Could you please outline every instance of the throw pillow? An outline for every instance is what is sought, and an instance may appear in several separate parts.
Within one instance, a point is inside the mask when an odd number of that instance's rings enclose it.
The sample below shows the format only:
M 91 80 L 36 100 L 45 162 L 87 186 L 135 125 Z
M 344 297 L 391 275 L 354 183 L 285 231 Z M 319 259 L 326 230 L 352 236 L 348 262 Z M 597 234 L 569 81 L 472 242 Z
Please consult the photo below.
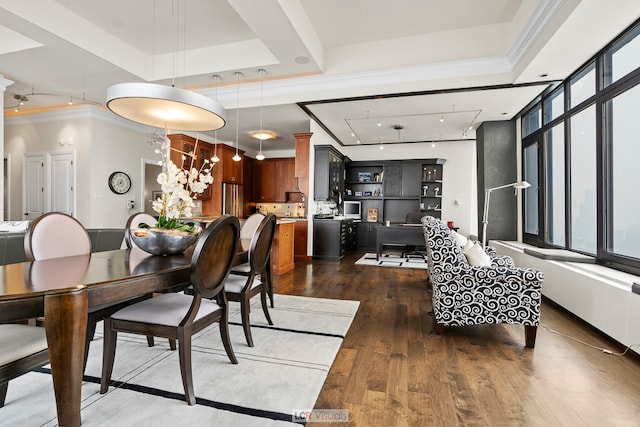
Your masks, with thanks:
M 485 253 L 483 249 L 480 244 L 472 244 L 464 248 L 463 252 L 467 259 L 468 263 L 472 266 L 491 266 L 491 259 L 489 255 Z
M 457 242 L 461 248 L 464 248 L 467 243 L 468 239 L 464 236 L 460 234 L 453 230 L 451 231 L 452 235 Z

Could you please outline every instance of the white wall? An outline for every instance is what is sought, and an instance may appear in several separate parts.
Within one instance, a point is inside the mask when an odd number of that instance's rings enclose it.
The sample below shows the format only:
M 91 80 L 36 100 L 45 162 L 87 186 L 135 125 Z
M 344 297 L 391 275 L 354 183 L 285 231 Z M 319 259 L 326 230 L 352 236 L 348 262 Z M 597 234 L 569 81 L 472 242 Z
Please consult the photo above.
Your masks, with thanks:
M 476 141 L 446 142 L 436 143 L 434 147 L 431 143 L 391 144 L 385 145 L 382 150 L 377 146 L 353 146 L 343 147 L 338 145 L 322 128 L 312 121 L 311 128 L 313 135 L 311 139 L 310 162 L 310 170 L 314 170 L 314 145 L 332 145 L 340 152 L 354 161 L 441 158 L 446 159 L 443 169 L 442 216 L 443 221 L 452 220 L 460 228 L 459 232 L 465 235 L 478 235 L 477 222 L 477 200 Z M 313 193 L 314 184 L 312 175 L 310 181 L 310 212 L 314 212 Z
M 126 200 L 136 200 L 136 210 L 141 207 L 140 194 L 141 158 L 159 159 L 154 147 L 147 143 L 146 133 L 152 131 L 148 127 L 137 125 L 119 118 L 111 113 L 95 107 L 80 108 L 10 117 L 5 119 L 5 153 L 11 153 L 11 210 L 9 220 L 22 220 L 22 174 L 24 154 L 74 150 L 76 157 L 76 217 L 88 228 L 113 227 L 124 227 L 128 216 L 135 211 L 129 211 L 126 206 Z M 110 174 L 115 170 L 125 171 L 132 179 L 132 188 L 126 195 L 116 195 L 109 190 L 107 180 Z

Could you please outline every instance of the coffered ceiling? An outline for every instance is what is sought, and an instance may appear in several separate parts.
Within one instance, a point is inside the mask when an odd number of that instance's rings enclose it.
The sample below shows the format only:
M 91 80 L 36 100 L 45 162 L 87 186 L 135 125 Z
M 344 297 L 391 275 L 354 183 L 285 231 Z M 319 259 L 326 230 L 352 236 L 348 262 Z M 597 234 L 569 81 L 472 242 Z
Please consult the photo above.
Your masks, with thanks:
M 240 148 L 256 153 L 258 142 L 249 137 L 247 132 L 259 129 L 261 104 L 264 128 L 275 131 L 280 137 L 263 145 L 266 156 L 293 149 L 293 133 L 308 131 L 311 116 L 343 145 L 445 140 L 474 139 L 476 126 L 484 121 L 511 119 L 551 82 L 566 77 L 640 15 L 640 3 L 636 0 L 455 0 L 259 0 L 24 0 L 0 0 L 0 74 L 11 82 L 4 95 L 5 116 L 24 115 L 50 108 L 74 108 L 84 104 L 102 108 L 109 85 L 133 81 L 148 81 L 191 89 L 216 99 L 227 109 L 227 125 L 216 133 L 219 139 L 233 145 L 237 131 Z M 268 70 L 262 80 L 258 69 Z

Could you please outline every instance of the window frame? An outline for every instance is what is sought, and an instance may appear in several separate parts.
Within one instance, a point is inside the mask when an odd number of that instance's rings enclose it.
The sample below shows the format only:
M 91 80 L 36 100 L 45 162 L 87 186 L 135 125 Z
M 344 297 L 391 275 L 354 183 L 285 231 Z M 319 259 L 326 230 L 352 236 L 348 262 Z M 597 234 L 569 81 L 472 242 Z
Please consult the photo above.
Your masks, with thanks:
M 529 134 L 522 133 L 521 158 L 521 168 L 525 170 L 524 156 L 525 148 L 534 143 L 538 142 L 538 172 L 540 188 L 538 194 L 538 234 L 522 232 L 523 242 L 537 246 L 570 250 L 579 253 L 583 252 L 569 248 L 572 242 L 571 189 L 571 139 L 570 118 L 587 108 L 595 105 L 596 159 L 596 222 L 597 226 L 596 243 L 596 263 L 634 274 L 640 274 L 640 259 L 614 253 L 608 250 L 608 237 L 612 231 L 613 219 L 607 216 L 611 211 L 612 173 L 611 154 L 612 150 L 611 127 L 612 119 L 606 108 L 609 102 L 622 93 L 640 85 L 640 64 L 632 71 L 612 83 L 606 73 L 610 71 L 611 55 L 622 46 L 640 35 L 640 20 L 638 20 L 558 85 L 547 90 L 523 109 L 519 117 L 525 117 L 537 108 L 541 108 L 542 126 Z M 565 147 L 564 169 L 565 191 L 565 243 L 561 246 L 550 244 L 547 234 L 547 220 L 546 193 L 548 166 L 546 161 L 548 145 L 545 140 L 547 133 L 557 125 L 564 125 Z M 586 74 L 595 65 L 595 93 L 575 106 L 571 106 L 571 84 Z M 546 106 L 560 90 L 564 90 L 564 111 L 552 120 L 544 121 L 548 116 Z M 527 223 L 524 198 L 522 199 L 523 224 Z

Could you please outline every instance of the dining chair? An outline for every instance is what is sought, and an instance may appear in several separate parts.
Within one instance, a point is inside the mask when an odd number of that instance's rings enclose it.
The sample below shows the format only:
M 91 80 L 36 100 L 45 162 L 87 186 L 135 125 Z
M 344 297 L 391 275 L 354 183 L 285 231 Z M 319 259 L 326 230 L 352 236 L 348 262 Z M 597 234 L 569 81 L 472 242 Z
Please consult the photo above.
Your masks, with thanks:
M 239 239 L 239 221 L 235 216 L 223 215 L 208 226 L 196 244 L 191 263 L 190 281 L 194 291 L 193 295 L 178 293 L 167 293 L 127 306 L 105 319 L 105 330 L 102 374 L 100 394 L 106 393 L 110 383 L 114 362 L 118 332 L 159 336 L 178 340 L 178 345 L 181 375 L 187 403 L 191 405 L 195 404 L 196 399 L 193 387 L 191 355 L 191 336 L 218 321 L 222 341 L 227 355 L 233 365 L 238 363 L 230 341 L 228 323 L 228 304 L 224 290 L 224 284 L 230 270 L 236 252 Z
M 254 213 L 247 218 L 241 225 L 240 236 L 240 240 L 241 244 L 249 246 L 253 237 L 264 219 L 265 215 L 258 213 Z M 269 297 L 271 307 L 274 308 L 273 285 L 270 258 L 268 267 L 265 271 L 265 278 L 267 282 L 267 293 Z M 251 269 L 248 262 L 232 267 L 231 274 L 235 274 L 248 276 Z
M 137 248 L 137 246 L 131 237 L 131 230 L 134 229 L 140 228 L 139 226 L 142 222 L 152 227 L 157 223 L 157 219 L 151 215 L 144 212 L 138 212 L 131 215 L 128 219 L 125 228 L 125 243 L 127 248 Z
M 276 224 L 276 215 L 270 214 L 261 221 L 251 240 L 249 251 L 249 271 L 246 275 L 230 274 L 226 280 L 224 286 L 225 293 L 229 301 L 240 302 L 242 322 L 245 336 L 247 343 L 250 347 L 254 347 L 250 326 L 250 299 L 256 295 L 260 294 L 263 312 L 269 324 L 273 325 L 267 306 L 267 296 L 268 286 L 266 270 L 269 266 L 270 254 L 274 239 Z
M 45 365 L 49 363 L 47 341 L 44 328 L 19 324 L 0 324 L 0 408 L 4 406 L 8 388 L 9 381 L 22 375 L 34 369 Z
M 83 225 L 75 218 L 67 214 L 60 212 L 50 212 L 42 215 L 34 220 L 27 229 L 24 240 L 25 255 L 29 261 L 56 258 L 79 255 L 91 254 L 91 241 L 87 232 Z
M 131 237 L 131 230 L 139 228 L 141 223 L 148 224 L 151 228 L 157 223 L 157 219 L 151 215 L 144 212 L 138 212 L 131 215 L 128 219 L 125 228 L 125 244 L 128 249 L 141 250 L 136 244 L 134 240 Z M 147 339 L 147 343 L 149 347 L 153 347 L 155 343 L 154 337 L 148 334 Z M 169 338 L 169 343 L 171 350 L 176 350 L 177 348 L 175 340 Z M 148 298 L 146 297 L 141 297 L 140 299 Z

